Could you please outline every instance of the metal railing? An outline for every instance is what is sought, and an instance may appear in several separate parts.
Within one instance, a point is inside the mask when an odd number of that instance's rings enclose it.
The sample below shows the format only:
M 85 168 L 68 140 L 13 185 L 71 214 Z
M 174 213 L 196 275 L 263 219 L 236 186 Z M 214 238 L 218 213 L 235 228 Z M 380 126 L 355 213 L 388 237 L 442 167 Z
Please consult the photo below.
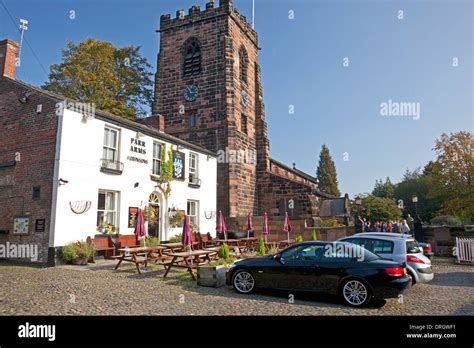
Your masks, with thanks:
M 122 173 L 124 168 L 124 164 L 122 163 L 123 162 L 106 159 L 101 159 L 100 162 L 101 171 L 103 172 L 107 172 L 116 174 L 120 174 Z

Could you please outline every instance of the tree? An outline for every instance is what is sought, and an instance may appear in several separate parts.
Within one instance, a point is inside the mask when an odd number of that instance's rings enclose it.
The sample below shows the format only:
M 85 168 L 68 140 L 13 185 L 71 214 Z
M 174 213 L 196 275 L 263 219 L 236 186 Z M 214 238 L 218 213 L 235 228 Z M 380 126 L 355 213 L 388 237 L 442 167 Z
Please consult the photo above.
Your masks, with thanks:
M 151 65 L 139 54 L 139 47 L 131 46 L 116 48 L 109 42 L 90 38 L 77 44 L 68 41 L 67 48 L 62 51 L 62 60 L 60 64 L 53 64 L 50 68 L 49 79 L 42 87 L 46 89 L 84 103 L 93 103 L 96 108 L 130 119 L 135 119 L 137 115 L 146 114 L 143 105 L 149 106 L 152 100 L 152 82 L 150 69 Z
M 440 138 L 436 140 L 434 149 L 437 155 L 437 160 L 428 167 L 434 180 L 429 192 L 429 197 L 443 197 L 443 202 L 438 212 L 438 215 L 449 215 L 458 216 L 470 220 L 474 218 L 474 160 L 473 155 L 474 143 L 472 133 L 460 130 L 460 132 L 447 134 L 443 133 Z
M 353 213 L 360 215 L 361 218 L 366 218 L 367 221 L 384 221 L 397 219 L 401 219 L 401 209 L 398 208 L 396 203 L 393 199 L 377 197 L 372 195 L 358 195 L 362 198 L 361 201 L 362 201 L 361 206 Z
M 385 198 L 393 198 L 393 196 L 395 185 L 391 183 L 390 179 L 391 178 L 387 177 L 385 183 L 382 182 L 382 179 L 376 181 L 374 189 L 372 192 L 373 195 L 378 197 Z
M 337 197 L 341 196 L 338 187 L 337 175 L 335 165 L 330 154 L 328 147 L 324 144 L 322 147 L 320 154 L 319 163 L 316 174 L 318 181 L 319 185 L 319 189 L 324 192 L 332 195 Z

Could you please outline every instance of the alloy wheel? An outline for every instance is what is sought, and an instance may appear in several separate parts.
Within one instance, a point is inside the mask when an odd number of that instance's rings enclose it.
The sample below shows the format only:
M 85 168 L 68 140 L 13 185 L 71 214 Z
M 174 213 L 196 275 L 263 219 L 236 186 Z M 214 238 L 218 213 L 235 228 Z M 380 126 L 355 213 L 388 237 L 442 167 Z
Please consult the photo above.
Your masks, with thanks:
M 361 282 L 357 280 L 350 280 L 344 285 L 342 293 L 344 298 L 347 303 L 353 306 L 360 306 L 366 303 L 369 295 L 366 286 Z
M 254 288 L 255 284 L 255 281 L 251 273 L 247 272 L 249 271 L 241 270 L 243 271 L 238 271 L 236 275 L 234 277 L 233 285 L 236 290 L 241 293 L 247 293 L 251 292 Z

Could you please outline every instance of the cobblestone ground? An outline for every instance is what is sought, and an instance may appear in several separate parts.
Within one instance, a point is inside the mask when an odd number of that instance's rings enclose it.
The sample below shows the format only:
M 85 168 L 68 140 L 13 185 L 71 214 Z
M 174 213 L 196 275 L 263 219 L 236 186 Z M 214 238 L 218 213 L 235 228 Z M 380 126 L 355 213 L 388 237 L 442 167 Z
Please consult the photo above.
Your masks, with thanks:
M 474 315 L 474 267 L 442 263 L 434 263 L 435 277 L 433 282 L 414 286 L 401 303 L 396 299 L 388 299 L 382 308 L 379 303 L 363 309 L 356 309 L 343 306 L 335 298 L 328 296 L 294 294 L 296 300 L 291 305 L 288 300 L 289 293 L 264 292 L 252 295 L 238 295 L 230 287 L 214 288 L 197 287 L 187 274 L 180 271 L 170 272 L 167 278 L 163 278 L 163 269 L 156 266 L 139 276 L 132 265 L 125 265 L 117 271 L 113 271 L 110 264 L 95 267 L 91 269 L 74 266 L 65 266 L 53 268 L 41 268 L 0 263 L 0 315 L 210 315 Z

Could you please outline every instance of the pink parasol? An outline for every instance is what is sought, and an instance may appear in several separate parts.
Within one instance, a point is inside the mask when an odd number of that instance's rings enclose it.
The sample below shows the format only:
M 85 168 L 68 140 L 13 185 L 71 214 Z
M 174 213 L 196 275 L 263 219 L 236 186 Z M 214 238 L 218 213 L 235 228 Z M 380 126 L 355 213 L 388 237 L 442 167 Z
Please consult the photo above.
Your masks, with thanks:
M 224 239 L 227 240 L 227 228 L 225 222 L 224 217 L 221 211 L 219 211 L 219 221 L 217 227 L 217 232 L 224 233 Z
M 193 239 L 190 225 L 189 216 L 185 215 L 183 225 L 182 239 L 181 242 L 184 246 L 188 246 L 189 247 L 192 245 L 193 241 Z
M 285 212 L 284 224 L 283 229 L 284 232 L 287 232 L 288 236 L 288 244 L 289 242 L 289 235 L 292 230 L 292 228 L 290 220 L 287 212 Z
M 252 217 L 251 213 L 249 213 L 247 219 L 247 239 L 249 239 L 249 235 L 250 231 L 252 231 L 253 230 Z

